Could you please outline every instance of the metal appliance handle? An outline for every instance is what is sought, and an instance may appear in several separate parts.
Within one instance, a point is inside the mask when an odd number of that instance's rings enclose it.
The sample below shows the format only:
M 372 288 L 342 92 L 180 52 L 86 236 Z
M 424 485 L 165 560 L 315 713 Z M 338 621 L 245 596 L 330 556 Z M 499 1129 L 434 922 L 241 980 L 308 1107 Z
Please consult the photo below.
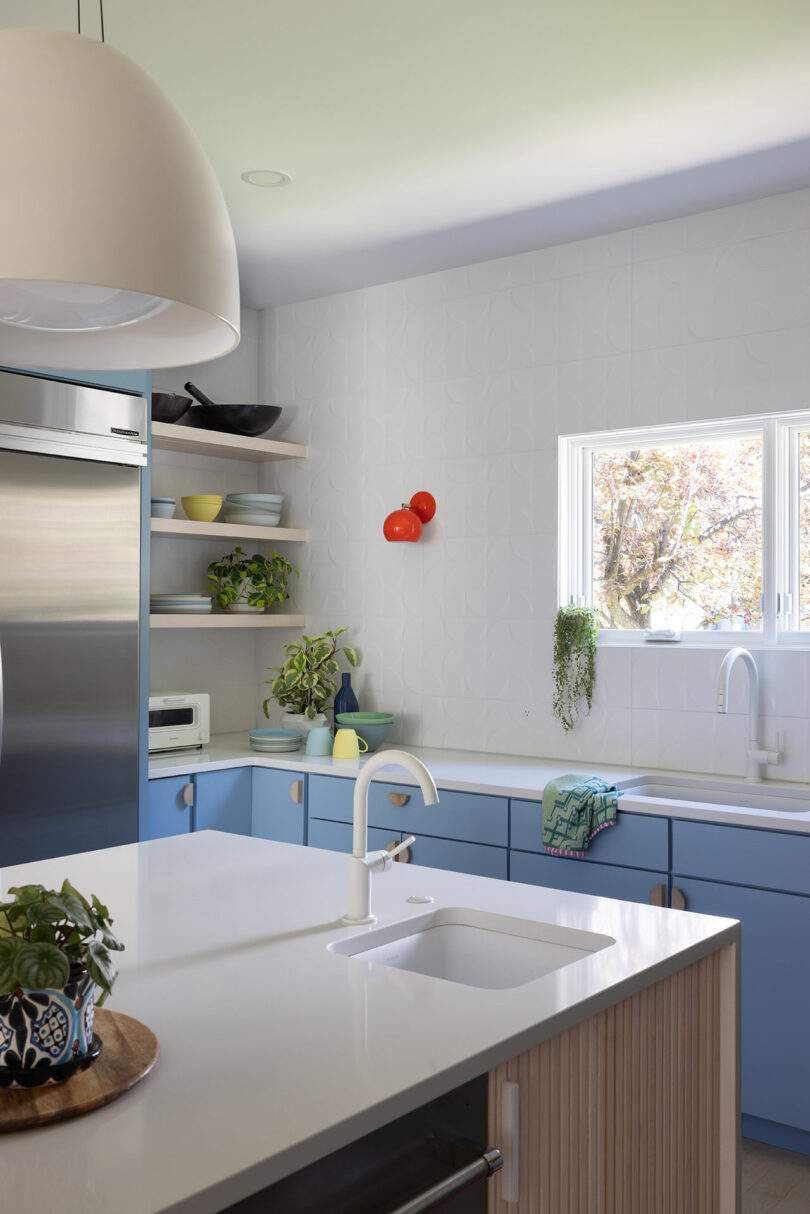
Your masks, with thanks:
M 475 1182 L 488 1178 L 503 1167 L 503 1157 L 499 1149 L 492 1148 L 470 1163 L 458 1169 L 443 1181 L 431 1186 L 415 1198 L 396 1208 L 391 1214 L 421 1214 L 434 1208 L 442 1201 Z
M 0 765 L 2 762 L 3 731 L 4 725 L 4 690 L 3 675 L 2 652 L 2 646 L 0 643 Z

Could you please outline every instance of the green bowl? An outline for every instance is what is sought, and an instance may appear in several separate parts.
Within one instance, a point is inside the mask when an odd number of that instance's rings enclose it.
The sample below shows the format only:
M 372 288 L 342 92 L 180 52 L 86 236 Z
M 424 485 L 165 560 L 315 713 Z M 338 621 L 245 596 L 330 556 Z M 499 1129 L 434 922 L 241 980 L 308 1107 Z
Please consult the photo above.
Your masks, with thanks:
M 369 752 L 375 751 L 387 738 L 393 726 L 393 714 L 368 712 L 337 713 L 336 720 L 338 727 L 353 728 L 357 734 L 366 744 Z

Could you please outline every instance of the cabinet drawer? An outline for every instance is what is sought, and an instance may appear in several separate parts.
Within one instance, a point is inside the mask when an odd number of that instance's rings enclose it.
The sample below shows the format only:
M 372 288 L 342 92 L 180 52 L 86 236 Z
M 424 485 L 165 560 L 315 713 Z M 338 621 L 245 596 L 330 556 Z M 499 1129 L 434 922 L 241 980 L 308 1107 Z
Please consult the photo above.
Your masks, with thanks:
M 441 791 L 438 805 L 425 807 L 418 786 L 372 781 L 369 791 L 368 806 L 369 825 L 379 828 L 506 847 L 508 842 L 508 803 L 506 798 L 461 792 Z M 352 822 L 354 781 L 342 778 L 312 775 L 309 780 L 309 807 L 311 816 L 347 822 Z M 392 798 L 407 797 L 406 803 L 400 806 L 392 804 Z
M 675 820 L 672 825 L 673 853 L 672 873 L 759 887 L 810 895 L 810 836 L 766 830 Z
M 630 901 L 648 903 L 653 887 L 667 883 L 667 873 L 663 871 L 644 870 L 603 864 L 587 865 L 572 859 L 540 855 L 512 850 L 510 854 L 510 877 L 513 881 Z
M 352 852 L 353 827 L 349 823 L 310 818 L 308 833 L 308 846 L 341 852 L 348 854 Z M 401 837 L 398 833 L 369 829 L 368 834 L 368 851 L 384 850 L 391 840 L 401 841 Z
M 504 848 L 417 835 L 410 849 L 410 863 L 427 867 L 506 880 L 508 872 L 508 852 Z
M 616 826 L 601 831 L 590 843 L 585 860 L 616 864 L 628 867 L 667 869 L 669 860 L 668 822 L 666 818 L 626 813 L 619 811 Z M 544 855 L 542 844 L 542 806 L 540 801 L 511 800 L 511 847 Z

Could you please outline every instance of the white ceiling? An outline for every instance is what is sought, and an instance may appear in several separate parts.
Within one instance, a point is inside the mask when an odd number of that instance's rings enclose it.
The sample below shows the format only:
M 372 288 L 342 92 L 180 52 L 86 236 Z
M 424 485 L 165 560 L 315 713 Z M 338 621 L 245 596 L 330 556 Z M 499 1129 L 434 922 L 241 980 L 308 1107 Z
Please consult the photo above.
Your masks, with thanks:
M 230 209 L 239 251 L 244 304 L 258 308 L 483 259 L 810 184 L 810 2 L 804 0 L 456 0 L 103 0 L 107 41 L 136 60 L 166 88 L 201 139 L 218 173 Z M 1 0 L 0 26 L 39 25 L 75 30 L 76 0 Z M 257 189 L 239 180 L 251 168 L 281 168 L 294 180 L 284 189 Z M 82 0 L 84 32 L 98 34 L 98 0 Z

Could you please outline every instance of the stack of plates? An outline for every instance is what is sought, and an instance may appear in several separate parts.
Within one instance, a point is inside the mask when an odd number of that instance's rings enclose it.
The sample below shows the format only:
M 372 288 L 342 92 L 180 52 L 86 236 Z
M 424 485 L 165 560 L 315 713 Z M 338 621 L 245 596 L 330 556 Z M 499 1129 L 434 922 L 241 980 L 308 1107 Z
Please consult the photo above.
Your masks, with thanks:
M 299 730 L 293 729 L 271 728 L 258 728 L 250 731 L 249 735 L 251 747 L 257 751 L 268 753 L 274 753 L 299 750 L 304 736 Z
M 228 494 L 225 499 L 222 518 L 226 522 L 262 526 L 277 526 L 280 520 L 283 501 L 283 495 L 254 493 L 256 494 Z
M 212 598 L 196 592 L 184 594 L 151 594 L 150 599 L 150 614 L 210 614 L 212 610 Z

